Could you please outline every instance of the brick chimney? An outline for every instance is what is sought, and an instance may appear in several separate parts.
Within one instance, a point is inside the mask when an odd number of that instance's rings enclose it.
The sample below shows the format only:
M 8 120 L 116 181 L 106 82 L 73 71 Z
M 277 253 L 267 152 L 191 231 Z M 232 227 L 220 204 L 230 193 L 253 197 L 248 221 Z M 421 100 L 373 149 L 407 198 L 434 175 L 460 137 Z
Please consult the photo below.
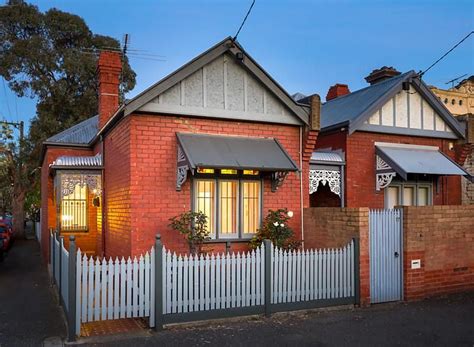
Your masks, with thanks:
M 98 80 L 99 84 L 98 87 L 99 93 L 98 98 L 99 130 L 103 127 L 119 107 L 119 92 L 120 76 L 122 68 L 121 57 L 120 53 L 109 51 L 102 51 L 99 56 L 97 70 Z
M 371 72 L 365 79 L 370 85 L 372 85 L 390 78 L 401 74 L 399 71 L 392 67 L 391 67 L 384 66 L 379 69 L 376 69 Z
M 339 84 L 339 83 L 330 87 L 326 96 L 326 101 L 329 101 L 338 97 L 349 94 L 350 92 L 349 88 L 347 84 Z

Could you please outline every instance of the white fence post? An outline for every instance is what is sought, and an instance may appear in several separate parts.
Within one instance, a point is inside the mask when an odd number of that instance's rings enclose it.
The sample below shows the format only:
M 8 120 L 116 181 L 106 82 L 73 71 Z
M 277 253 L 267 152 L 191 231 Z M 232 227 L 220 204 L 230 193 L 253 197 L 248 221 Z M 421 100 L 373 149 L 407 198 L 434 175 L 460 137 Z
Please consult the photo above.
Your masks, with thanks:
M 163 283 L 163 276 L 162 278 L 163 270 L 163 247 L 160 234 L 157 234 L 155 241 L 155 250 L 154 248 L 155 256 L 154 270 L 155 278 L 155 291 L 154 295 L 155 307 L 154 311 L 155 317 L 154 321 L 155 325 L 155 330 L 158 331 L 163 329 L 163 297 L 164 285 L 167 285 L 169 283 Z
M 68 300 L 68 308 L 67 312 L 68 322 L 68 342 L 75 341 L 76 337 L 76 278 L 76 251 L 75 236 L 71 234 L 70 238 L 69 251 L 68 276 L 68 298 L 65 300 Z
M 264 245 L 264 291 L 265 314 L 267 317 L 270 316 L 271 310 L 271 303 L 272 289 L 271 291 L 272 281 L 272 251 L 273 251 L 271 242 L 266 238 L 263 243 Z

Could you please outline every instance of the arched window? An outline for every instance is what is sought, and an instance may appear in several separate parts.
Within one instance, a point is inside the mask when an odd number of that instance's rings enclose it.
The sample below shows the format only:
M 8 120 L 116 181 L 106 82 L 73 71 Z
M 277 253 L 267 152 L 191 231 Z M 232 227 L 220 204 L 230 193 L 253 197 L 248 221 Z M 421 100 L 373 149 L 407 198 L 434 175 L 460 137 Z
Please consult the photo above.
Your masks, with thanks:
M 463 104 L 462 100 L 459 100 L 459 105 L 462 106 L 462 102 Z
M 455 99 L 454 100 L 453 98 L 451 102 L 453 106 L 455 103 Z
M 448 103 L 448 99 L 446 97 L 444 100 L 445 105 L 446 104 Z

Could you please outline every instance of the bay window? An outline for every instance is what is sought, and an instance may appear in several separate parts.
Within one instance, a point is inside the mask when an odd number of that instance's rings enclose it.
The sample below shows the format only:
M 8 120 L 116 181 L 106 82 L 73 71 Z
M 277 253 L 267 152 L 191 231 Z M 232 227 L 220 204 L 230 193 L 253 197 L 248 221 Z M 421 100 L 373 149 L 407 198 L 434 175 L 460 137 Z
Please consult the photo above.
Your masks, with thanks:
M 210 170 L 212 169 L 200 169 L 197 176 L 194 180 L 194 192 L 193 211 L 206 214 L 208 221 L 208 229 L 213 239 L 226 239 L 249 238 L 260 228 L 261 218 L 261 195 L 262 193 L 261 182 L 258 171 L 250 170 L 240 171 L 232 169 Z

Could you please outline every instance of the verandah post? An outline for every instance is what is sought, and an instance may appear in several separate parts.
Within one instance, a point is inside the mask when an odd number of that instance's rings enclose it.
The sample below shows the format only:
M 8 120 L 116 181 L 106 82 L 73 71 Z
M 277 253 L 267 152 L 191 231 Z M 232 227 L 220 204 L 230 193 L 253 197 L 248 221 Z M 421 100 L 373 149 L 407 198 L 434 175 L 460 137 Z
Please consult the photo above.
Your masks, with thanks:
M 360 247 L 359 238 L 352 238 L 353 242 L 354 268 L 354 304 L 358 306 L 360 306 L 360 262 L 359 264 L 360 258 Z
M 68 276 L 68 308 L 67 312 L 68 324 L 68 341 L 71 342 L 76 340 L 76 289 L 76 251 L 75 236 L 71 235 L 69 239 L 70 240 L 69 249 Z
M 271 270 L 271 241 L 267 239 L 263 240 L 264 248 L 265 263 L 264 280 L 264 286 L 265 294 L 264 298 L 265 306 L 265 316 L 269 317 L 271 313 Z
M 155 245 L 155 294 L 155 331 L 159 331 L 163 330 L 163 283 L 162 279 L 163 267 L 163 247 L 160 234 L 156 234 Z

